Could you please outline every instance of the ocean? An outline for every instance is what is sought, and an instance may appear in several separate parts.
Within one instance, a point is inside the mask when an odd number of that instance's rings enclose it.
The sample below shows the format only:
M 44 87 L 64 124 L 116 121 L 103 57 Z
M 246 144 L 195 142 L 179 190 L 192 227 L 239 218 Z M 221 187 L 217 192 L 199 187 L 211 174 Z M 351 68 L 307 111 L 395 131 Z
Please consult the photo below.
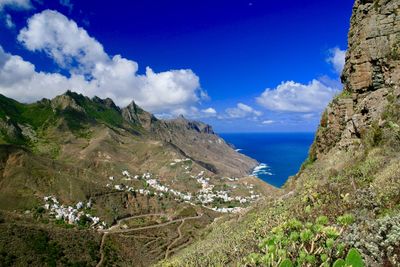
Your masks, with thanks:
M 277 187 L 281 187 L 286 181 L 288 177 L 297 173 L 301 165 L 308 156 L 308 151 L 314 139 L 314 133 L 224 133 L 219 135 L 229 143 L 233 144 L 238 151 L 260 162 L 260 165 L 254 169 L 253 174 L 264 181 Z

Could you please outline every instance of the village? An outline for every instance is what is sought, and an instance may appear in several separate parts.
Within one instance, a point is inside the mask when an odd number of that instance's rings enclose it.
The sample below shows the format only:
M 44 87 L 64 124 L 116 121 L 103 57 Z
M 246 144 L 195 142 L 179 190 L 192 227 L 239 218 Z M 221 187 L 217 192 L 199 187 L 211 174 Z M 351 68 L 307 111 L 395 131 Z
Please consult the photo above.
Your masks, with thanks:
M 84 211 L 86 209 L 90 209 L 92 205 L 91 200 L 85 204 L 84 202 L 79 202 L 73 206 L 66 206 L 60 204 L 56 197 L 52 196 L 45 196 L 44 199 L 45 203 L 44 207 L 49 213 L 51 215 L 57 220 L 65 222 L 69 224 L 89 224 L 90 227 L 101 230 L 106 228 L 107 226 L 105 222 L 101 221 L 99 217 L 93 216 L 91 214 Z
M 261 195 L 254 192 L 254 184 L 246 184 L 245 188 L 248 192 L 248 196 L 231 196 L 231 189 L 216 190 L 216 186 L 211 183 L 210 178 L 205 176 L 205 172 L 201 171 L 196 175 L 190 175 L 191 179 L 195 180 L 202 188 L 195 193 L 185 192 L 181 192 L 161 183 L 159 179 L 149 172 L 146 172 L 141 175 L 133 175 L 127 170 L 122 170 L 120 176 L 109 176 L 106 185 L 108 189 L 124 192 L 129 192 L 149 196 L 154 196 L 165 197 L 166 195 L 173 196 L 176 201 L 185 202 L 194 205 L 200 205 L 205 208 L 221 213 L 237 213 L 243 210 L 244 207 L 259 199 Z M 99 217 L 93 216 L 87 212 L 92 206 L 91 199 L 88 203 L 80 202 L 73 206 L 61 205 L 57 199 L 53 196 L 48 196 L 44 197 L 45 203 L 44 208 L 49 211 L 49 214 L 57 220 L 61 220 L 69 224 L 79 224 L 86 220 L 93 229 L 103 230 L 107 228 L 106 223 L 101 221 Z M 174 159 L 169 166 L 175 166 L 180 163 L 190 162 L 190 159 Z M 133 181 L 140 181 L 144 182 L 144 188 L 136 188 L 129 184 Z M 225 177 L 230 182 L 237 182 L 238 178 Z M 183 168 L 187 173 L 189 169 L 187 165 L 183 164 Z M 233 184 L 229 187 L 236 190 L 237 184 Z

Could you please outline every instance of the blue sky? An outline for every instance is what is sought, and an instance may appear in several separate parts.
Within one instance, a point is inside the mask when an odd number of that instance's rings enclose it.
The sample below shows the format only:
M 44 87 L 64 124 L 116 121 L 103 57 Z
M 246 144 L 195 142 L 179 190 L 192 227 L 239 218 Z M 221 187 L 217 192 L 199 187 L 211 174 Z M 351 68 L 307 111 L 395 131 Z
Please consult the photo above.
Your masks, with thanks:
M 211 123 L 218 132 L 314 131 L 318 123 L 320 114 L 326 104 L 340 90 L 339 75 L 344 59 L 353 0 L 334 1 L 252 0 L 245 1 L 239 0 L 168 1 L 162 0 L 103 1 L 45 0 L 0 0 L 0 93 L 25 102 L 31 102 L 45 97 L 50 98 L 68 89 L 74 90 L 89 96 L 111 97 L 121 106 L 127 105 L 133 98 L 139 105 L 161 117 L 172 117 L 180 114 Z

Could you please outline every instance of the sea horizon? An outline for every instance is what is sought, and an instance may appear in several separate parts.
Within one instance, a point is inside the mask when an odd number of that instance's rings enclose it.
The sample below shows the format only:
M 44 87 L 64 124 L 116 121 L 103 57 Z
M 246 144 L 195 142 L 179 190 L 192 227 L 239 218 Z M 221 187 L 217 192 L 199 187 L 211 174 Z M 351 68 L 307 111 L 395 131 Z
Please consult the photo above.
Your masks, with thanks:
M 269 184 L 279 187 L 283 186 L 289 177 L 296 174 L 307 157 L 309 149 L 314 139 L 315 132 L 240 132 L 234 133 L 218 133 L 227 142 L 233 145 L 236 150 L 258 161 L 259 165 L 253 170 L 252 175 L 264 181 Z

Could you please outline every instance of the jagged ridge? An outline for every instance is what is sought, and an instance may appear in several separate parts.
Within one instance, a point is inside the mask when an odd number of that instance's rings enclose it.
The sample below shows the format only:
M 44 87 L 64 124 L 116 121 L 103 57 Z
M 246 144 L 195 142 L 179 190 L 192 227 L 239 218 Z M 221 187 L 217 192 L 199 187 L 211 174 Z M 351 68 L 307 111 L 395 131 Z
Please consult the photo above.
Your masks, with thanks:
M 51 100 L 44 99 L 34 104 L 24 105 L 2 96 L 0 100 L 0 115 L 2 119 L 0 123 L 2 136 L 4 143 L 28 144 L 33 137 L 31 132 L 39 128 L 43 129 L 50 125 L 57 124 L 59 128 L 67 129 L 75 134 L 82 134 L 89 125 L 104 124 L 109 127 L 121 128 L 135 134 L 169 143 L 185 155 L 191 158 L 215 173 L 233 176 L 243 176 L 250 172 L 256 165 L 256 161 L 236 152 L 219 137 L 214 132 L 211 126 L 200 122 L 187 120 L 183 116 L 173 120 L 159 120 L 153 115 L 139 107 L 133 101 L 126 107 L 121 109 L 109 98 L 103 100 L 97 97 L 91 99 L 82 95 L 69 91 Z

